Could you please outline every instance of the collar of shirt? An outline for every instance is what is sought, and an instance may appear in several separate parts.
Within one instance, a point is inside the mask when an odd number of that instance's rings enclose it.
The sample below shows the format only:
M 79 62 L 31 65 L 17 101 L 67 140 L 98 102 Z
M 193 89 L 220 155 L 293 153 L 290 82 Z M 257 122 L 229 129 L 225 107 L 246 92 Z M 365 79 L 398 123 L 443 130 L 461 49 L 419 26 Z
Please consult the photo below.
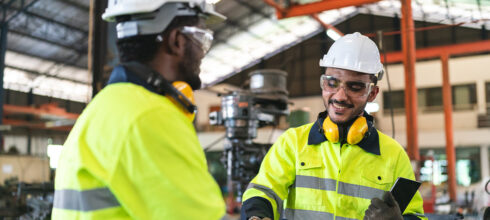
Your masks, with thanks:
M 117 65 L 113 70 L 107 83 L 107 85 L 115 83 L 119 83 L 124 82 L 131 83 L 142 86 L 143 87 L 152 92 L 157 93 L 154 87 L 152 86 L 143 79 L 141 74 L 135 73 L 134 71 L 139 68 L 139 71 L 145 71 L 149 72 L 152 71 L 150 68 L 143 65 L 139 65 L 135 67 L 133 71 L 129 70 L 127 66 L 121 65 Z
M 373 154 L 380 155 L 379 137 L 376 129 L 373 124 L 373 117 L 365 112 L 364 112 L 363 116 L 366 117 L 368 125 L 368 131 L 364 138 L 357 145 L 366 151 Z M 308 145 L 312 145 L 319 144 L 328 140 L 325 136 L 321 127 L 325 118 L 326 118 L 328 114 L 325 110 L 324 112 L 319 113 L 317 121 L 313 125 L 309 133 L 308 140 Z

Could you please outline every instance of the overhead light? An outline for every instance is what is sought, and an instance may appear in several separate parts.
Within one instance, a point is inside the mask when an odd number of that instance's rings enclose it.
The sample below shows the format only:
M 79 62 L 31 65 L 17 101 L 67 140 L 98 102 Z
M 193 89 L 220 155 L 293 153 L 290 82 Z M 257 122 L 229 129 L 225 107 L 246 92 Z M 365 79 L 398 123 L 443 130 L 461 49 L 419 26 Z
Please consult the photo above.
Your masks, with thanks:
M 379 110 L 379 104 L 375 102 L 368 102 L 365 107 L 365 111 L 368 113 L 378 112 Z
M 61 154 L 62 148 L 64 146 L 60 145 L 48 145 L 47 148 L 47 154 L 50 159 L 50 166 L 52 169 L 56 169 L 57 168 L 59 159 Z
M 339 39 L 340 37 L 341 39 L 341 35 L 335 31 L 331 29 L 328 29 L 326 32 L 327 36 L 328 36 L 333 40 L 335 41 Z
M 207 3 L 214 4 L 218 3 L 218 2 L 222 0 L 206 0 Z

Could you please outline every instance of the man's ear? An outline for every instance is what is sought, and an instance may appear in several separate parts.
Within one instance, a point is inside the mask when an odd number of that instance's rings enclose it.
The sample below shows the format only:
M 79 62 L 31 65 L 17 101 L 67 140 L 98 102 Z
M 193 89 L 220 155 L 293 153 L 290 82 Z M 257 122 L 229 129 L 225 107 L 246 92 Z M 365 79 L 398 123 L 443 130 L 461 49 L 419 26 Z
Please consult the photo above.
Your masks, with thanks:
M 166 42 L 166 46 L 168 49 L 168 53 L 172 55 L 183 56 L 185 51 L 186 38 L 185 40 L 185 38 L 178 29 L 173 29 L 168 35 L 167 41 Z
M 368 98 L 368 102 L 370 102 L 374 101 L 374 100 L 379 92 L 379 88 L 378 86 L 374 86 L 369 94 Z

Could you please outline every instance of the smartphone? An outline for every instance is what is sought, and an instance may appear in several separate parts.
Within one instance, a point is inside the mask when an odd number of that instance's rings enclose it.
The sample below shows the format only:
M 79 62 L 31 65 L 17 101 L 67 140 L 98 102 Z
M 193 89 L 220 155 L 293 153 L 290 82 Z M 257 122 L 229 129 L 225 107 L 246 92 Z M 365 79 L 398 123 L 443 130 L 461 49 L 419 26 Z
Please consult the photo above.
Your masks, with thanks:
M 401 213 L 403 214 L 403 213 L 413 197 L 416 193 L 421 184 L 421 182 L 416 181 L 408 179 L 402 177 L 398 177 L 398 178 L 392 187 L 390 191 L 394 198 L 397 202 L 400 208 Z

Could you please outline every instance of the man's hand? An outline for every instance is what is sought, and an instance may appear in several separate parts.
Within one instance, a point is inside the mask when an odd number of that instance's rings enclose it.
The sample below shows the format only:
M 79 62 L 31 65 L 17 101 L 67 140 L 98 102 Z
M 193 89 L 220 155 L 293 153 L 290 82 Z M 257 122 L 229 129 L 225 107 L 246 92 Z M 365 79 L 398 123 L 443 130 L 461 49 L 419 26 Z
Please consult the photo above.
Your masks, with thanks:
M 378 198 L 373 198 L 369 207 L 365 212 L 364 220 L 402 220 L 403 218 L 400 212 L 399 206 L 390 192 L 386 192 L 383 196 L 383 201 Z
M 250 217 L 249 220 L 271 220 L 271 219 L 267 217 L 263 218 L 261 218 L 256 216 L 252 216 L 254 217 Z

